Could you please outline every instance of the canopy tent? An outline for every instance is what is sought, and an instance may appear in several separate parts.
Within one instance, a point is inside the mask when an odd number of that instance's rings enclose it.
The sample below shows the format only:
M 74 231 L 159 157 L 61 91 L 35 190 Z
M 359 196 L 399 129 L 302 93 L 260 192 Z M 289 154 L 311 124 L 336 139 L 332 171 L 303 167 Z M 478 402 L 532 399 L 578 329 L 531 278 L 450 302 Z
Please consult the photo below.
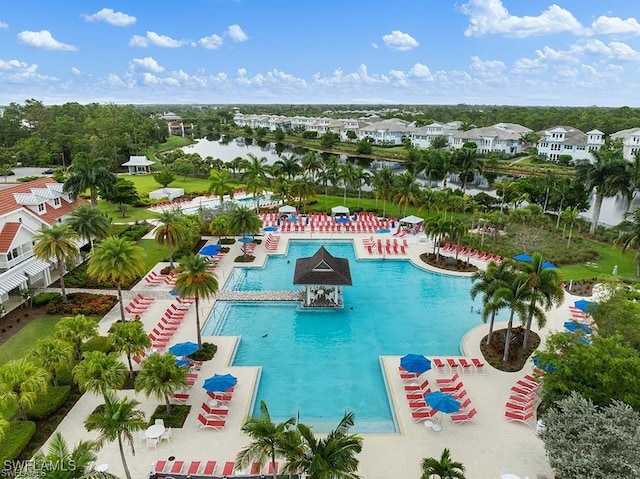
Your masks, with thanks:
M 400 225 L 401 224 L 407 224 L 416 225 L 424 222 L 424 219 L 416 216 L 414 215 L 410 215 L 399 220 Z
M 332 216 L 349 215 L 350 213 L 350 209 L 344 206 L 336 206 L 331 209 Z
M 286 205 L 279 207 L 279 213 L 290 214 L 295 214 L 297 210 L 296 209 L 294 206 Z

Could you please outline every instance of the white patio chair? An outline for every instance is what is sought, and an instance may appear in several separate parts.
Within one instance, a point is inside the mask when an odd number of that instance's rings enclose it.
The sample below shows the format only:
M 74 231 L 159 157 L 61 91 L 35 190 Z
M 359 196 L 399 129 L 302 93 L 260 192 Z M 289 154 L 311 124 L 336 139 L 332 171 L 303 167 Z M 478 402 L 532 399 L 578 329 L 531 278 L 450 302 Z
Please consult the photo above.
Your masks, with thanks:
M 168 428 L 167 428 L 165 432 L 161 435 L 160 440 L 160 441 L 165 440 L 168 442 L 170 441 L 172 434 L 172 428 L 170 427 Z
M 155 419 L 155 425 L 159 425 L 164 426 L 164 422 L 163 419 Z
M 147 438 L 147 448 L 153 447 L 155 449 L 157 448 L 158 442 L 159 441 L 158 438 Z

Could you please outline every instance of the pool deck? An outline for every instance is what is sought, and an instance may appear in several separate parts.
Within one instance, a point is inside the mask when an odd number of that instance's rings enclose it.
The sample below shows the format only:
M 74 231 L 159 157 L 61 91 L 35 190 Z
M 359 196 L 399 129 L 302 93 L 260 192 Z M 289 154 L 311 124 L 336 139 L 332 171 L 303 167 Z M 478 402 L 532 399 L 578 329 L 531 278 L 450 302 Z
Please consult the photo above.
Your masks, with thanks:
M 443 428 L 438 433 L 412 420 L 397 369 L 399 357 L 384 356 L 381 361 L 399 428 L 396 434 L 363 434 L 364 446 L 360 458 L 359 473 L 363 479 L 407 477 L 420 477 L 420 463 L 424 457 L 439 457 L 444 447 L 450 448 L 453 459 L 464 463 L 468 479 L 497 479 L 503 467 L 524 479 L 551 479 L 553 475 L 546 458 L 542 441 L 535 436 L 535 427 L 509 422 L 504 417 L 504 405 L 512 385 L 531 370 L 530 364 L 518 373 L 501 372 L 486 365 L 486 375 L 460 375 L 477 414 L 472 422 L 455 425 L 446 416 L 437 418 Z M 165 460 L 171 456 L 186 462 L 216 460 L 221 471 L 221 463 L 234 460 L 238 452 L 248 444 L 248 438 L 239 431 L 249 415 L 261 368 L 229 366 L 240 337 L 203 337 L 217 345 L 219 350 L 213 360 L 205 362 L 194 387 L 189 388 L 191 411 L 183 428 L 172 431 L 172 440 L 149 449 L 145 442 L 135 439 L 135 457 L 128 448 L 126 454 L 133 479 L 146 478 L 156 460 Z M 207 396 L 201 386 L 203 380 L 215 373 L 230 373 L 239 378 L 224 431 L 204 429 L 198 431 L 196 418 Z M 69 443 L 95 438 L 97 434 L 85 432 L 83 421 L 101 401 L 97 395 L 86 393 L 57 428 Z M 152 291 L 157 298 L 140 318 L 149 331 L 173 300 L 169 293 L 170 285 L 152 287 L 142 281 L 133 290 L 141 292 Z M 567 294 L 564 306 L 549 312 L 546 327 L 541 331 L 536 329 L 543 341 L 549 332 L 562 330 L 564 321 L 568 318 L 568 307 L 576 298 Z M 314 233 L 312 239 L 354 240 L 356 255 L 361 259 L 380 258 L 367 252 L 361 240 L 372 235 L 341 233 Z M 420 254 L 432 250 L 432 243 L 408 235 L 407 255 L 392 255 L 394 259 L 410 260 L 422 268 L 429 269 L 419 259 Z M 482 325 L 469 331 L 460 344 L 465 357 L 480 357 L 479 341 L 487 333 L 488 325 Z M 98 464 L 108 464 L 108 471 L 120 477 L 124 476 L 116 443 L 109 443 L 98 454 Z M 192 307 L 170 342 L 193 341 L 195 336 L 195 313 Z M 234 265 L 233 258 L 241 253 L 236 243 L 218 265 L 216 273 L 221 284 L 227 279 Z M 140 409 L 149 417 L 160 401 L 132 391 L 118 391 L 119 396 L 134 397 L 140 401 Z M 310 233 L 282 233 L 278 250 L 270 254 L 285 254 L 289 239 L 310 239 Z M 117 306 L 99 324 L 100 333 L 105 334 L 119 315 Z M 264 243 L 256 248 L 254 267 L 263 267 L 267 254 Z M 201 301 L 201 322 L 205 320 L 213 305 L 213 300 Z M 431 384 L 435 383 L 436 371 L 426 372 Z M 429 351 L 406 351 L 430 356 Z M 383 239 L 393 237 L 388 235 L 374 235 Z M 154 270 L 158 271 L 166 264 L 158 264 Z M 504 327 L 506 323 L 497 323 L 496 328 Z M 474 261 L 481 267 L 483 262 Z

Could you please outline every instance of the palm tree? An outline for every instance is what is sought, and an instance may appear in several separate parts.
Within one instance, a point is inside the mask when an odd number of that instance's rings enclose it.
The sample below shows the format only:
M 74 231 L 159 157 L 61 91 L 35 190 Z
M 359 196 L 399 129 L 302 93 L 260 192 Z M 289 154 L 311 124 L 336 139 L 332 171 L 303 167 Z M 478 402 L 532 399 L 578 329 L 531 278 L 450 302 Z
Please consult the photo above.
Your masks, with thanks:
M 459 462 L 452 461 L 451 458 L 449 449 L 445 447 L 439 460 L 435 458 L 424 458 L 421 464 L 422 472 L 422 479 L 429 479 L 434 475 L 441 479 L 465 479 L 464 473 L 465 469 L 464 465 Z
M 257 211 L 259 207 L 257 197 L 264 192 L 268 183 L 267 172 L 268 167 L 266 157 L 258 158 L 250 152 L 247 156 L 249 157 L 249 161 L 247 165 L 246 170 L 242 177 L 247 182 L 247 192 L 251 193 L 254 199 L 256 206 Z
M 103 212 L 89 205 L 83 204 L 74 209 L 67 217 L 66 222 L 78 235 L 81 238 L 87 241 L 90 245 L 91 250 L 93 247 L 93 238 L 100 239 L 104 238 L 108 235 L 110 226 L 110 220 Z
M 339 179 L 343 186 L 343 204 L 346 204 L 346 200 L 347 188 L 351 186 L 355 183 L 356 179 L 356 170 L 353 163 L 347 160 L 342 164 L 340 165 L 339 172 Z
M 108 170 L 109 159 L 103 158 L 91 160 L 81 155 L 77 155 L 72 164 L 68 169 L 68 175 L 63 186 L 63 190 L 75 197 L 85 193 L 87 189 L 90 191 L 90 200 L 93 207 L 97 206 L 98 189 L 107 190 L 113 190 L 117 181 L 117 176 Z
M 12 403 L 16 403 L 19 407 L 22 419 L 27 420 L 27 409 L 33 406 L 37 397 L 46 393 L 48 387 L 49 375 L 45 369 L 34 362 L 23 358 L 9 361 L 0 367 L 0 404 L 6 406 Z
M 273 165 L 276 171 L 286 176 L 289 181 L 293 179 L 302 173 L 302 168 L 296 157 L 290 156 L 283 156 L 280 160 L 276 161 Z
M 358 199 L 357 208 L 360 209 L 360 204 L 362 189 L 363 186 L 370 186 L 372 179 L 372 175 L 366 170 L 361 166 L 357 166 L 355 172 L 354 177 L 355 181 L 355 185 L 357 185 L 358 191 Z
M 554 268 L 545 268 L 544 262 L 540 253 L 533 253 L 531 263 L 519 263 L 520 269 L 529 276 L 528 285 L 530 289 L 529 311 L 525 328 L 525 333 L 523 341 L 523 349 L 527 349 L 533 318 L 539 304 L 547 311 L 553 307 L 561 305 L 564 300 L 564 290 L 561 285 L 562 281 L 558 269 Z M 539 327 L 544 327 L 547 317 L 543 314 L 537 318 Z
M 622 245 L 622 254 L 624 254 L 631 249 L 636 249 L 640 250 L 640 208 L 637 208 L 629 213 L 625 213 L 625 220 L 619 226 L 619 236 L 614 240 L 614 245 Z M 636 268 L 636 276 L 640 275 L 640 262 L 637 261 Z M 638 255 L 636 259 L 640 258 Z
M 182 211 L 178 209 L 168 210 L 161 212 L 156 219 L 162 224 L 156 228 L 155 237 L 156 242 L 161 246 L 167 245 L 170 267 L 174 268 L 174 262 L 173 253 L 176 247 L 185 239 L 186 233 L 184 224 L 182 220 Z
M 78 255 L 79 251 L 75 241 L 79 236 L 66 224 L 61 223 L 50 226 L 52 227 L 43 226 L 37 234 L 33 238 L 33 253 L 39 260 L 48 261 L 54 258 L 58 270 L 61 289 L 62 299 L 65 303 L 67 299 L 64 281 L 64 270 L 66 261 L 75 259 Z
M 517 314 L 521 321 L 524 322 L 528 312 L 531 298 L 529 283 L 529 276 L 525 273 L 519 273 L 509 284 L 501 285 L 494 293 L 498 308 L 508 308 L 510 312 L 505 339 L 503 362 L 507 362 L 509 358 L 509 349 L 511 340 L 513 323 L 514 316 Z M 539 318 L 544 314 L 537 306 L 533 314 Z
M 314 181 L 318 172 L 322 170 L 322 162 L 314 150 L 309 150 L 302 159 L 301 162 L 302 167 L 305 174 L 309 173 Z
M 145 359 L 141 365 L 141 369 L 136 378 L 135 385 L 136 392 L 143 391 L 148 396 L 152 395 L 165 402 L 167 414 L 171 414 L 171 408 L 170 397 L 177 391 L 187 387 L 188 380 L 187 376 L 189 371 L 187 367 L 177 365 L 175 355 L 168 353 L 164 354 L 156 352 Z
M 239 206 L 232 211 L 230 215 L 228 224 L 229 230 L 232 234 L 237 234 L 242 235 L 243 241 L 243 252 L 245 257 L 247 256 L 246 241 L 246 233 L 254 234 L 259 232 L 262 225 L 262 220 L 255 212 L 246 208 Z
M 465 148 L 463 147 L 455 153 L 455 160 L 456 166 L 462 178 L 462 187 L 463 193 L 466 189 L 467 182 L 470 174 L 480 170 L 482 165 L 482 162 L 478 156 L 476 148 Z
M 208 192 L 212 192 L 219 197 L 220 206 L 224 201 L 224 195 L 228 195 L 232 200 L 234 192 L 234 185 L 229 176 L 229 170 L 212 170 L 209 179 L 210 183 L 208 188 Z
M 239 467 L 245 467 L 255 462 L 263 463 L 269 461 L 272 463 L 273 477 L 276 478 L 276 472 L 275 464 L 277 455 L 286 453 L 283 447 L 288 441 L 287 435 L 290 435 L 295 424 L 295 419 L 291 418 L 283 422 L 276 424 L 271 420 L 266 403 L 261 400 L 260 407 L 261 414 L 258 416 L 253 416 L 246 421 L 241 430 L 252 439 L 252 442 L 238 453 L 236 460 Z
M 499 301 L 496 301 L 495 292 L 501 287 L 505 287 L 513 281 L 514 277 L 511 264 L 507 259 L 499 264 L 493 261 L 489 262 L 485 270 L 479 269 L 472 277 L 473 284 L 470 290 L 471 299 L 475 299 L 478 294 L 482 293 L 482 318 L 485 323 L 489 318 L 489 330 L 486 343 L 489 345 L 492 338 L 496 314 L 499 312 L 502 306 Z
M 573 207 L 574 208 L 568 207 L 559 215 L 568 223 L 569 223 L 570 229 L 567 244 L 568 249 L 571 242 L 573 229 L 574 225 L 578 218 L 579 212 L 577 208 Z
M 179 296 L 184 297 L 193 297 L 195 301 L 197 340 L 199 349 L 202 349 L 202 343 L 199 310 L 199 302 L 201 298 L 208 298 L 213 295 L 218 291 L 218 281 L 214 274 L 207 272 L 208 263 L 204 260 L 202 256 L 196 254 L 192 254 L 182 259 L 174 287 Z
M 383 199 L 383 217 L 386 217 L 386 201 L 392 198 L 395 185 L 395 173 L 389 168 L 384 168 L 374 173 L 373 184 L 376 198 Z
M 457 262 L 458 259 L 462 237 L 469 231 L 466 225 L 463 220 L 457 218 L 449 221 L 449 229 L 448 233 L 452 239 L 455 239 L 456 243 L 456 253 L 455 258 Z
M 37 452 L 33 458 L 33 467 L 25 468 L 19 476 L 23 479 L 35 479 L 39 478 L 50 479 L 85 479 L 89 477 L 97 477 L 99 473 L 93 470 L 93 465 L 97 459 L 95 451 L 95 443 L 92 441 L 81 441 L 71 450 L 61 433 L 55 432 L 45 453 L 42 449 Z M 50 467 L 53 465 L 57 466 L 54 468 Z
M 73 345 L 54 337 L 47 338 L 39 339 L 36 344 L 28 352 L 28 358 L 33 361 L 41 365 L 50 375 L 53 386 L 58 386 L 58 372 L 60 369 L 67 368 L 71 365 L 71 361 L 73 356 Z
M 590 234 L 594 234 L 597 227 L 603 198 L 613 196 L 624 189 L 624 184 L 628 175 L 626 162 L 617 152 L 617 150 L 608 150 L 602 149 L 591 152 L 595 160 L 593 163 L 587 161 L 583 161 L 576 165 L 576 180 L 582 182 L 588 190 L 594 192 L 594 202 L 592 222 L 590 228 Z
M 436 256 L 436 262 L 439 261 L 440 256 L 440 241 L 450 230 L 450 222 L 445 219 L 441 214 L 427 219 L 424 226 L 425 233 L 433 237 L 434 239 L 434 247 L 433 251 Z
M 316 194 L 316 186 L 315 181 L 308 177 L 304 176 L 298 178 L 293 181 L 291 188 L 294 195 L 298 197 L 299 201 L 299 208 L 301 210 L 307 199 L 311 199 L 315 198 Z
M 348 411 L 341 420 L 337 427 L 321 439 L 316 438 L 309 427 L 301 423 L 297 426 L 300 444 L 287 454 L 290 458 L 288 466 L 288 470 L 297 470 L 303 472 L 308 479 L 358 479 L 357 470 L 359 462 L 356 456 L 362 449 L 363 439 L 358 435 L 349 433 L 349 429 L 354 425 L 354 414 Z
M 90 254 L 87 273 L 102 282 L 111 282 L 115 283 L 119 298 L 121 320 L 125 322 L 125 313 L 122 295 L 122 284 L 131 282 L 144 274 L 146 266 L 144 259 L 146 255 L 143 248 L 138 246 L 133 242 L 121 237 L 111 236 L 97 245 Z
M 114 323 L 110 336 L 109 335 L 111 345 L 116 352 L 123 353 L 127 356 L 129 371 L 129 377 L 133 378 L 133 370 L 131 357 L 134 355 L 140 355 L 151 346 L 151 340 L 145 330 L 143 324 L 139 321 L 129 321 L 127 322 L 118 322 Z
M 97 336 L 97 321 L 91 318 L 88 318 L 84 315 L 75 315 L 77 316 L 63 317 L 55 326 L 54 333 L 55 337 L 72 345 L 73 349 L 73 357 L 76 361 L 81 359 L 81 349 L 83 341 L 91 338 Z
M 84 425 L 87 431 L 98 431 L 99 435 L 95 442 L 97 450 L 101 449 L 107 442 L 117 441 L 124 470 L 127 479 L 132 479 L 126 460 L 124 448 L 125 443 L 131 447 L 132 454 L 135 455 L 134 442 L 134 432 L 145 429 L 146 423 L 144 413 L 136 408 L 140 403 L 136 400 L 131 400 L 125 397 L 120 399 L 111 391 L 107 391 L 104 396 L 105 403 L 86 418 Z
M 626 199 L 626 213 L 630 212 L 632 202 L 636 196 L 638 191 L 640 188 L 640 151 L 634 155 L 633 160 L 627 164 L 627 181 L 621 191 L 622 191 Z
M 84 359 L 73 368 L 73 375 L 74 379 L 81 389 L 95 393 L 99 393 L 103 394 L 107 391 L 121 388 L 126 380 L 127 374 L 126 368 L 115 353 L 107 354 L 102 351 L 89 351 L 84 354 Z

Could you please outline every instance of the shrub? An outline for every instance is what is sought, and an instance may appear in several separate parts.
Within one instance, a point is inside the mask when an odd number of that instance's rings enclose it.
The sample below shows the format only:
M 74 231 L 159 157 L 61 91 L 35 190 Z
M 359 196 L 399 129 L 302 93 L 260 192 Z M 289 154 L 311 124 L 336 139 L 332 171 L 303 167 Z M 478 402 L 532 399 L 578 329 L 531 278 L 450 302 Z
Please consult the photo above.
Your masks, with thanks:
M 21 182 L 22 183 L 31 181 L 36 180 L 42 178 L 42 176 L 26 176 L 17 179 L 17 182 Z
M 219 244 L 224 245 L 230 245 L 235 244 L 236 240 L 233 238 L 222 238 L 219 240 Z
M 148 233 L 153 226 L 149 224 L 135 224 L 137 225 L 132 225 L 121 233 L 120 232 L 120 237 L 135 242 L 141 239 L 144 235 Z
M 255 257 L 251 255 L 241 255 L 237 257 L 236 257 L 234 261 L 234 262 L 243 263 L 249 263 L 254 261 L 255 259 Z
M 36 424 L 31 421 L 20 421 L 16 422 L 11 422 L 5 432 L 5 436 L 0 442 L 0 465 L 5 466 L 5 461 L 10 461 L 16 459 L 27 446 L 31 439 L 34 435 L 36 430 Z
M 178 428 L 182 428 L 192 406 L 186 405 L 172 405 L 172 413 L 169 415 L 166 414 L 166 405 L 159 405 L 150 418 L 149 425 L 153 425 L 156 419 L 163 419 L 165 427 Z
M 60 408 L 70 395 L 70 386 L 58 386 L 56 387 L 49 387 L 45 395 L 38 396 L 33 406 L 27 411 L 27 415 L 30 420 L 38 421 L 48 418 Z
M 47 304 L 51 301 L 61 298 L 61 294 L 56 292 L 45 292 L 37 294 L 33 299 L 34 306 L 41 306 Z
M 99 351 L 103 352 L 106 354 L 112 352 L 112 346 L 110 341 L 107 336 L 96 336 L 89 339 L 81 345 L 81 350 L 84 354 L 86 352 Z
M 217 345 L 210 343 L 205 342 L 202 346 L 202 349 L 188 356 L 191 359 L 197 361 L 204 361 L 211 360 L 214 356 L 217 351 Z
M 60 298 L 50 302 L 47 307 L 47 313 L 54 315 L 74 316 L 79 314 L 83 314 L 89 316 L 103 316 L 111 310 L 117 303 L 117 297 L 114 295 L 104 295 L 88 293 L 72 293 L 68 295 L 68 300 L 65 304 Z
M 115 289 L 115 283 L 107 281 L 99 281 L 95 278 L 89 275 L 87 271 L 88 263 L 89 262 L 85 261 L 65 275 L 65 284 L 69 287 L 101 289 Z M 140 278 L 136 278 L 130 282 L 125 282 L 121 285 L 123 289 L 130 289 Z

